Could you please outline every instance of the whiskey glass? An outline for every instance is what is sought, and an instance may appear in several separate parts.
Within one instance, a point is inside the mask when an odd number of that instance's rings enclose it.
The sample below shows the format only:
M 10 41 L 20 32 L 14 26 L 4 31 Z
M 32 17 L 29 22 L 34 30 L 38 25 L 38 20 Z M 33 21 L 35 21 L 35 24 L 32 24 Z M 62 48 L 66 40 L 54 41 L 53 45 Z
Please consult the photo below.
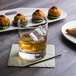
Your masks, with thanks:
M 25 24 L 20 21 L 25 18 L 23 17 L 19 19 L 18 22 L 18 36 L 19 40 L 18 38 L 19 46 L 19 53 L 18 54 L 19 58 L 24 59 L 22 60 L 32 61 L 39 60 L 43 58 L 46 54 L 47 39 L 48 27 L 48 23 L 46 18 L 42 18 L 43 20 L 43 22 L 41 23 L 32 23 L 32 21 L 31 21 L 31 25 L 29 19 L 28 22 L 29 23 L 25 26 L 23 25 Z M 31 26 L 27 25 L 30 24 Z

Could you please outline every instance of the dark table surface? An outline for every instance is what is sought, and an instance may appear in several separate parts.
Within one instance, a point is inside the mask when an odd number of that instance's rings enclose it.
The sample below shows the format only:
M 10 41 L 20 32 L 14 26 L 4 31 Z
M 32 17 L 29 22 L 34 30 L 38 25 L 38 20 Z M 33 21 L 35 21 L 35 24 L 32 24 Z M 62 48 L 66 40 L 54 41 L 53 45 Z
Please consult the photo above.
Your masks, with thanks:
M 48 68 L 16 68 L 10 67 L 12 68 L 7 67 L 7 63 L 10 50 L 11 45 L 15 43 L 18 43 L 18 40 L 17 31 L 12 31 L 8 32 L 0 33 L 0 76 L 76 76 L 76 45 L 72 43 L 65 38 L 64 37 L 61 32 L 61 29 L 62 25 L 68 22 L 76 19 L 76 0 L 0 0 L 0 10 L 5 10 L 13 8 L 23 7 L 27 8 L 27 7 L 31 8 L 38 7 L 42 8 L 46 7 L 50 8 L 51 6 L 55 5 L 67 12 L 68 15 L 65 19 L 52 23 L 49 24 L 48 37 L 48 44 L 52 44 L 56 46 L 55 47 L 56 54 L 62 53 L 63 54 L 61 58 L 56 59 L 56 67 L 54 68 L 50 68 L 52 69 Z

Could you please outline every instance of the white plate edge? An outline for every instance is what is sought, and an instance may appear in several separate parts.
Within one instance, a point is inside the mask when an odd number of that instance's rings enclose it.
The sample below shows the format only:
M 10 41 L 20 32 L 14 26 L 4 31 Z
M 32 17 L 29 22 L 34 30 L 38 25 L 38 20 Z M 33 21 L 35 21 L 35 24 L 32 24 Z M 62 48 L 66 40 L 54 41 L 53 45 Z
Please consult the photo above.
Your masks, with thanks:
M 71 23 L 76 21 L 76 20 L 72 20 L 74 21 L 70 21 L 66 23 L 61 27 L 61 31 L 64 37 L 70 41 L 71 42 L 75 44 L 76 44 L 76 42 L 75 42 L 67 37 L 63 32 L 63 28 L 66 24 Z

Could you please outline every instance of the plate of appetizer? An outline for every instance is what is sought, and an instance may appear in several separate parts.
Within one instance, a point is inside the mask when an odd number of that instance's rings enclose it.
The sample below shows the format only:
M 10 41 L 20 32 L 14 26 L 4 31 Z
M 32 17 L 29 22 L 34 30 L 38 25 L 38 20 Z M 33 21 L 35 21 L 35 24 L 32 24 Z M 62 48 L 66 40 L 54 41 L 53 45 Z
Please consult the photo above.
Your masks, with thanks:
M 25 17 L 25 20 L 21 20 L 24 22 L 24 26 L 26 27 L 33 26 L 37 26 L 39 24 L 45 23 L 44 18 L 46 17 L 48 21 L 48 23 L 54 22 L 62 19 L 66 17 L 67 15 L 68 14 L 64 11 L 55 6 L 54 6 L 50 8 L 19 8 L 7 10 L 0 11 L 0 32 L 8 31 L 13 30 L 19 29 L 18 28 L 18 20 L 23 17 Z M 34 16 L 39 16 L 42 18 L 38 18 Z
M 61 29 L 62 33 L 67 39 L 76 44 L 76 20 L 74 21 L 72 21 L 67 23 L 63 25 Z

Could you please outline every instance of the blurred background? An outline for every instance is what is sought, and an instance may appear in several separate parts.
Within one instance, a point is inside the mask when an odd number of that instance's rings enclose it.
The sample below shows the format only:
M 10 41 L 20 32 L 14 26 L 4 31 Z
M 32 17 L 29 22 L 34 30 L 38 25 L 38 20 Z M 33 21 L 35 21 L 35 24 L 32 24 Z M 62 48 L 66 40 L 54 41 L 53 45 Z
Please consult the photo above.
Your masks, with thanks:
M 55 5 L 64 10 L 65 9 L 69 9 L 67 8 L 71 5 L 72 6 L 76 5 L 74 4 L 76 1 L 76 0 L 73 0 L 74 1 L 70 3 L 72 4 L 69 4 L 70 1 L 73 1 L 71 0 L 66 0 L 66 2 L 63 0 L 0 0 L 0 10 L 3 10 L 8 8 L 8 9 L 12 8 L 25 7 L 31 7 L 29 8 L 36 7 L 43 7 L 41 8 L 46 7 L 46 8 L 49 7 L 49 8 L 54 5 Z M 63 6 L 67 6 L 65 8 L 61 7 Z M 67 5 L 68 2 L 68 7 Z

